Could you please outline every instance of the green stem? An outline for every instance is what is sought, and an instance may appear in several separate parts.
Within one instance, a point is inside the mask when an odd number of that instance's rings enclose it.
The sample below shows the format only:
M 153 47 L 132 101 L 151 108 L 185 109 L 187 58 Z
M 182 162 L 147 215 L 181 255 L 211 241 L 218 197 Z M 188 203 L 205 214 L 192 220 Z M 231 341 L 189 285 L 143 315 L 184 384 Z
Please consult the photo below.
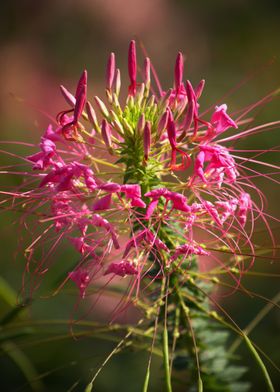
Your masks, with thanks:
M 171 380 L 170 376 L 169 359 L 168 337 L 168 333 L 166 323 L 165 321 L 162 338 L 163 347 L 162 345 L 163 353 L 164 369 L 165 373 L 165 377 L 166 391 L 168 392 L 172 392 Z
M 164 322 L 164 326 L 162 336 L 162 343 L 163 359 L 164 369 L 165 379 L 166 391 L 168 392 L 172 392 L 171 378 L 170 373 L 170 369 L 169 364 L 170 366 L 169 357 L 169 351 L 168 338 L 167 317 L 167 301 L 168 295 L 169 281 L 169 277 L 168 277 L 165 283 L 165 309 Z
M 244 334 L 243 336 L 246 344 L 249 349 L 253 355 L 262 372 L 267 385 L 268 389 L 269 392 L 275 392 L 273 385 L 267 370 L 263 362 L 255 348 L 248 337 Z

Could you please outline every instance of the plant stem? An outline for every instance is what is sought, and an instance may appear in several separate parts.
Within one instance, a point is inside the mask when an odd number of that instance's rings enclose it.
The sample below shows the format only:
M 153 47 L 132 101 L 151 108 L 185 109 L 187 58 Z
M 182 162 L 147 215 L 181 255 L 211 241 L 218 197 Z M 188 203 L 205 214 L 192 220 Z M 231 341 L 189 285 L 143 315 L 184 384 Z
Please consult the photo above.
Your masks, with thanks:
M 169 280 L 169 276 L 166 280 L 165 285 L 165 300 L 164 298 L 165 306 L 164 325 L 163 329 L 162 338 L 162 343 L 163 359 L 165 378 L 166 391 L 168 392 L 172 392 L 171 378 L 170 374 L 170 370 L 169 363 L 170 365 L 169 358 L 169 350 L 168 339 L 167 318 L 167 300 L 168 296 Z
M 268 388 L 268 391 L 273 392 L 275 392 L 273 385 L 267 370 L 263 362 L 255 348 L 248 337 L 244 334 L 243 336 L 247 346 L 253 355 L 262 372 Z

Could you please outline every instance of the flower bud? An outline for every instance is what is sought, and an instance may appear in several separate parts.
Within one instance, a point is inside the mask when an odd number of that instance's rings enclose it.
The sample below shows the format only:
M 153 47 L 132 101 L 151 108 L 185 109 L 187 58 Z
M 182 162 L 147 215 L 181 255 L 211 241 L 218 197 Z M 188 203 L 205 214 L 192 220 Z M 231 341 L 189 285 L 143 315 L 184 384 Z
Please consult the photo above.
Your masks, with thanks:
M 144 151 L 144 161 L 146 162 L 148 158 L 150 150 L 151 144 L 151 123 L 148 121 L 147 121 L 144 127 L 143 141 Z
M 120 71 L 121 70 L 117 69 L 115 75 L 115 92 L 118 98 L 120 92 L 121 86 L 121 78 Z
M 179 52 L 177 56 L 175 65 L 174 74 L 175 88 L 177 92 L 179 91 L 182 83 L 183 77 L 183 68 L 184 70 L 183 56 L 181 52 Z
M 102 100 L 97 96 L 94 97 L 94 98 L 97 105 L 104 117 L 109 118 L 109 113 L 106 106 Z
M 151 70 L 150 60 L 147 56 L 145 59 L 144 68 L 144 82 L 147 89 L 151 88 L 150 87 L 150 68 Z
M 112 87 L 116 70 L 115 63 L 115 54 L 113 53 L 111 53 L 108 60 L 107 64 L 106 75 L 106 87 L 108 90 L 112 90 Z
M 87 88 L 87 72 L 88 71 L 84 70 L 79 80 L 76 91 L 75 97 L 76 101 L 74 109 L 74 115 L 73 113 L 74 119 L 74 123 L 77 123 L 79 119 L 82 114 L 85 104 L 86 100 Z
M 93 125 L 96 130 L 100 131 L 100 128 L 97 119 L 96 114 L 94 109 L 88 100 L 86 103 L 86 110 L 88 117 L 89 122 Z
M 197 99 L 199 99 L 202 94 L 205 84 L 205 80 L 203 78 L 199 83 L 194 90 L 195 94 Z
M 134 40 L 133 39 L 130 43 L 128 55 L 128 71 L 130 80 L 129 93 L 130 94 L 133 96 L 135 95 L 136 91 L 136 82 L 137 68 L 136 49 L 136 44 Z
M 142 113 L 139 118 L 138 121 L 137 126 L 136 128 L 139 135 L 142 135 L 145 125 L 145 117 L 144 113 Z
M 112 134 L 111 127 L 105 119 L 102 121 L 101 130 L 101 134 L 104 142 L 110 153 L 112 153 L 112 142 L 111 138 Z
M 71 107 L 75 106 L 76 102 L 76 98 L 62 85 L 60 85 L 60 89 L 63 96 L 66 101 Z
M 161 117 L 159 121 L 157 129 L 158 129 L 158 138 L 160 138 L 162 134 L 163 134 L 166 129 L 168 121 L 169 116 L 169 112 L 167 111 L 165 111 Z

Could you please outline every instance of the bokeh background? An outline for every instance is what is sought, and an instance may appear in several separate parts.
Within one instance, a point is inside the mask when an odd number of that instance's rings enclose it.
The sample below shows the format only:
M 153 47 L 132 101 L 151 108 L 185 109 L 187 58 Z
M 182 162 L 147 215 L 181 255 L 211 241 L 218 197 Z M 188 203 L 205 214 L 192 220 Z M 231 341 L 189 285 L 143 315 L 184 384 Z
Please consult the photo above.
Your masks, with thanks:
M 221 101 L 224 94 L 236 88 L 226 99 L 232 113 L 280 86 L 280 2 L 276 0 L 188 0 L 20 0 L 10 0 L 1 2 L 0 21 L 0 140 L 37 141 L 48 122 L 47 114 L 54 116 L 66 107 L 57 87 L 62 83 L 73 91 L 81 71 L 86 67 L 89 73 L 89 95 L 103 95 L 105 67 L 109 52 L 114 51 L 123 76 L 123 85 L 127 86 L 128 82 L 125 76 L 128 44 L 131 38 L 140 39 L 144 44 L 165 87 L 172 85 L 174 60 L 179 49 L 186 55 L 186 77 L 197 83 L 202 78 L 206 79 L 206 88 L 201 104 L 203 108 Z M 15 391 L 41 390 L 43 383 L 48 391 L 83 391 L 91 375 L 116 343 L 92 338 L 72 339 L 68 323 L 55 327 L 45 324 L 36 329 L 36 339 L 30 337 L 35 330 L 10 331 L 11 336 L 0 335 L 0 369 L 1 391 Z M 1 249 L 0 320 L 13 308 L 20 289 L 24 262 L 22 254 L 16 251 L 19 237 L 15 214 L 1 211 Z M 131 392 L 140 391 L 147 361 L 146 353 L 130 351 L 112 359 L 96 381 L 95 391 L 108 392 L 120 390 Z M 23 320 L 70 319 L 76 299 L 75 294 L 43 299 L 36 295 L 30 307 L 17 316 Z M 280 311 L 273 308 L 252 332 L 252 337 L 274 362 L 280 365 L 279 339 Z M 236 294 L 223 300 L 223 304 L 243 329 L 265 305 L 265 301 Z M 260 294 L 272 299 L 277 293 L 280 280 L 272 276 L 246 277 L 243 284 Z M 243 147 L 269 148 L 280 143 L 279 130 L 243 141 Z M 239 352 L 249 369 L 248 377 L 253 381 L 252 391 L 264 390 L 263 381 L 246 349 L 241 346 Z M 280 119 L 279 99 L 277 98 L 258 113 L 257 123 Z M 275 184 L 263 182 L 264 191 L 270 198 L 269 211 L 275 215 L 278 211 L 280 194 Z M 256 271 L 279 275 L 279 263 L 259 258 L 255 264 Z M 32 387 L 28 384 L 22 370 L 16 365 L 20 361 L 26 367 L 33 365 L 28 374 L 36 371 L 41 377 Z M 155 360 L 151 391 L 162 391 L 159 366 Z M 58 256 L 60 265 L 68 262 L 72 252 L 64 248 Z M 268 364 L 276 389 L 280 387 L 279 373 Z M 18 181 L 1 175 L 1 188 Z M 56 272 L 48 276 L 50 289 L 57 276 Z M 277 162 L 277 155 L 267 157 L 272 162 Z M 277 223 L 272 227 L 277 238 Z M 1 156 L 1 165 L 8 158 Z

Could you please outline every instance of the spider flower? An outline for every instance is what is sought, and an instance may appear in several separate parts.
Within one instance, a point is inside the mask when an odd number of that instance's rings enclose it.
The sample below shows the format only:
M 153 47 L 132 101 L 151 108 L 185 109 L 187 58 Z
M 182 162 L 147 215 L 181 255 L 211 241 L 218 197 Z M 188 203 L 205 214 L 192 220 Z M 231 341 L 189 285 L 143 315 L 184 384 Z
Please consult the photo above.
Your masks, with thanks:
M 121 78 L 114 53 L 110 53 L 105 74 L 105 90 L 107 102 L 96 95 L 93 103 L 87 100 L 88 71 L 83 71 L 74 95 L 61 85 L 61 90 L 66 102 L 65 110 L 57 115 L 57 123 L 50 124 L 43 133 L 38 149 L 23 159 L 27 167 L 24 173 L 13 172 L 27 177 L 22 185 L 12 192 L 2 192 L 6 197 L 5 202 L 12 200 L 12 208 L 21 207 L 23 211 L 22 220 L 26 226 L 29 217 L 36 220 L 33 230 L 29 227 L 34 236 L 25 254 L 28 260 L 28 269 L 33 271 L 31 283 L 34 289 L 50 267 L 55 253 L 64 239 L 76 253 L 76 267 L 66 266 L 65 281 L 71 280 L 78 286 L 81 298 L 85 298 L 88 290 L 98 276 L 109 275 L 110 280 L 116 275 L 129 281 L 139 296 L 139 283 L 174 273 L 181 268 L 189 269 L 193 259 L 203 257 L 227 270 L 235 266 L 241 271 L 254 260 L 255 252 L 252 238 L 255 219 L 262 219 L 267 226 L 266 217 L 255 201 L 256 195 L 262 199 L 262 195 L 250 180 L 250 175 L 255 172 L 244 164 L 251 159 L 243 156 L 226 142 L 252 135 L 260 129 L 266 129 L 266 125 L 242 130 L 242 122 L 232 114 L 225 103 L 209 110 L 209 116 L 200 114 L 200 100 L 205 89 L 204 79 L 194 88 L 189 80 L 184 81 L 184 65 L 182 53 L 178 54 L 174 69 L 174 86 L 164 92 L 149 58 L 145 57 L 142 82 L 137 70 L 136 42 L 131 41 L 128 54 L 128 73 L 130 84 L 126 89 L 127 97 L 123 105 L 120 100 Z M 244 245 L 250 249 L 251 261 L 246 258 L 241 264 L 240 259 Z M 230 252 L 232 256 L 226 266 L 220 256 L 221 251 Z M 268 126 L 277 126 L 278 121 Z

